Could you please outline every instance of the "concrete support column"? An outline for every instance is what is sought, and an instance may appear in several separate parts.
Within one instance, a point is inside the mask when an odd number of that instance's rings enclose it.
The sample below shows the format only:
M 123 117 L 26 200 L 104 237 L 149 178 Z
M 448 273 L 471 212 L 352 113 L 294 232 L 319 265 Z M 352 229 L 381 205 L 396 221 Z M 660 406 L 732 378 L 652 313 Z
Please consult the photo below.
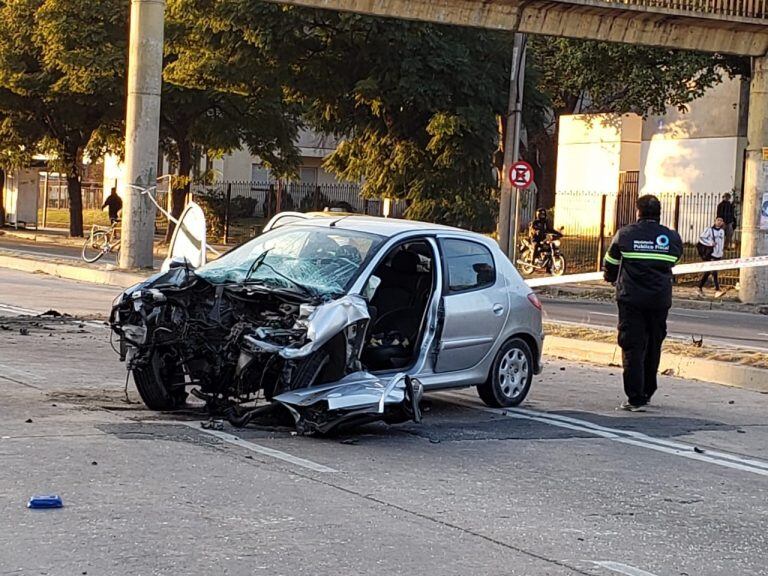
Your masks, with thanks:
M 768 217 L 761 217 L 762 204 L 768 193 L 768 157 L 764 156 L 764 149 L 768 151 L 768 55 L 754 58 L 749 100 L 746 159 L 744 181 L 744 194 L 742 210 L 741 257 L 768 255 Z M 768 303 L 768 267 L 741 269 L 740 276 L 740 297 L 743 302 L 757 304 Z
M 522 110 L 525 69 L 526 39 L 524 34 L 515 33 L 514 39 L 510 80 L 510 88 L 504 147 L 504 156 L 501 183 L 500 206 L 497 230 L 500 248 L 514 261 L 515 257 L 515 232 L 517 228 L 517 195 L 509 177 L 510 168 L 519 158 L 519 149 L 522 118 Z
M 125 153 L 125 166 L 126 182 L 122 192 L 124 202 L 120 262 L 121 268 L 151 268 L 153 264 L 153 248 L 155 217 L 155 208 L 151 201 L 138 189 L 156 185 L 163 59 L 165 0 L 131 0 L 131 18 L 127 102 Z

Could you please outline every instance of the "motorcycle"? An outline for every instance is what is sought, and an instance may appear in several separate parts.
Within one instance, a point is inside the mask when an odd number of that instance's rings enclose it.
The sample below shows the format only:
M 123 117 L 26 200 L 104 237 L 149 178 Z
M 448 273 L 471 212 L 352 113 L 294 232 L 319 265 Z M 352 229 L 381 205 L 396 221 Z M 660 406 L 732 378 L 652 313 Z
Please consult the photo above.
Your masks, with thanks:
M 560 250 L 562 233 L 558 232 L 551 232 L 546 235 L 545 240 L 541 242 L 538 256 L 534 261 L 534 242 L 529 238 L 525 238 L 521 240 L 518 250 L 518 258 L 517 262 L 523 275 L 528 276 L 532 275 L 535 271 L 544 271 L 554 276 L 562 276 L 566 270 L 566 260 Z

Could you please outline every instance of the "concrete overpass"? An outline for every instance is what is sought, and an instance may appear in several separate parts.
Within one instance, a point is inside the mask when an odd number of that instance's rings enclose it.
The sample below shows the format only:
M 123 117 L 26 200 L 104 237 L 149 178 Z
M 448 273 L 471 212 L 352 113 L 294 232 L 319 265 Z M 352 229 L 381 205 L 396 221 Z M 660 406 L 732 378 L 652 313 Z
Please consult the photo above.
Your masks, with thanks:
M 768 255 L 768 226 L 761 228 L 761 204 L 768 195 L 768 0 L 358 0 L 268 0 L 276 3 L 446 24 L 537 34 L 716 52 L 753 57 L 744 184 L 742 231 L 742 256 Z M 154 181 L 159 129 L 160 94 L 162 71 L 164 0 L 132 0 L 126 139 L 126 170 L 129 182 L 125 201 L 121 264 L 122 268 L 151 267 L 153 207 L 135 189 Z M 768 303 L 768 268 L 741 270 L 741 299 L 753 303 Z
M 573 38 L 599 40 L 751 56 L 761 56 L 768 53 L 768 0 L 462 0 L 270 0 L 278 3 L 421 21 Z

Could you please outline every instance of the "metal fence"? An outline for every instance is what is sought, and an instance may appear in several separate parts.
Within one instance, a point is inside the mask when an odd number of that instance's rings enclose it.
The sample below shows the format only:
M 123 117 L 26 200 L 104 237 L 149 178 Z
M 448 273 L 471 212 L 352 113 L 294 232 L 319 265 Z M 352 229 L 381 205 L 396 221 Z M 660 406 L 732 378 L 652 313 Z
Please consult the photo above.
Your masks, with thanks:
M 330 209 L 359 214 L 383 216 L 385 211 L 385 203 L 378 199 L 366 199 L 361 196 L 359 184 L 314 184 L 283 182 L 246 182 L 223 182 L 212 185 L 193 184 L 191 188 L 192 197 L 205 211 L 211 238 L 227 243 L 240 241 L 255 236 L 272 216 L 283 211 L 309 212 Z M 393 201 L 388 216 L 396 218 L 404 216 L 407 206 L 404 201 Z
M 554 226 L 564 226 L 564 236 L 561 247 L 567 262 L 567 273 L 577 273 L 599 270 L 604 256 L 616 231 L 621 227 L 635 220 L 634 203 L 638 195 L 631 190 L 627 193 L 609 194 L 581 191 L 565 191 L 557 193 Z M 678 231 L 684 241 L 684 253 L 683 262 L 695 262 L 700 260 L 695 247 L 701 232 L 714 222 L 718 204 L 722 198 L 720 193 L 669 194 L 656 194 L 662 204 L 662 224 Z M 734 238 L 734 246 L 726 249 L 725 258 L 738 257 L 740 233 L 737 228 Z M 738 281 L 738 271 L 721 272 L 721 280 L 724 284 L 733 285 Z M 684 277 L 681 281 L 691 280 Z
M 38 182 L 38 227 L 68 228 L 70 203 L 66 176 L 57 174 L 41 173 Z M 85 182 L 81 183 L 84 227 L 89 227 L 93 224 L 108 224 L 109 220 L 106 212 L 101 211 L 104 197 L 102 182 Z

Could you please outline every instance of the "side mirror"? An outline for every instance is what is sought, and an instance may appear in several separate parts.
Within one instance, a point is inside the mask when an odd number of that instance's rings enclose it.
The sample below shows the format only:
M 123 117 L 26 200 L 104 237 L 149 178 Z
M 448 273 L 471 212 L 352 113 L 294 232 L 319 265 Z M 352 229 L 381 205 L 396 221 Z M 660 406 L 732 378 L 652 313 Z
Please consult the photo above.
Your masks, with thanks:
M 175 257 L 165 259 L 161 267 L 161 271 L 164 272 L 171 270 L 180 268 L 193 269 L 195 268 L 185 257 L 181 256 L 173 256 Z

